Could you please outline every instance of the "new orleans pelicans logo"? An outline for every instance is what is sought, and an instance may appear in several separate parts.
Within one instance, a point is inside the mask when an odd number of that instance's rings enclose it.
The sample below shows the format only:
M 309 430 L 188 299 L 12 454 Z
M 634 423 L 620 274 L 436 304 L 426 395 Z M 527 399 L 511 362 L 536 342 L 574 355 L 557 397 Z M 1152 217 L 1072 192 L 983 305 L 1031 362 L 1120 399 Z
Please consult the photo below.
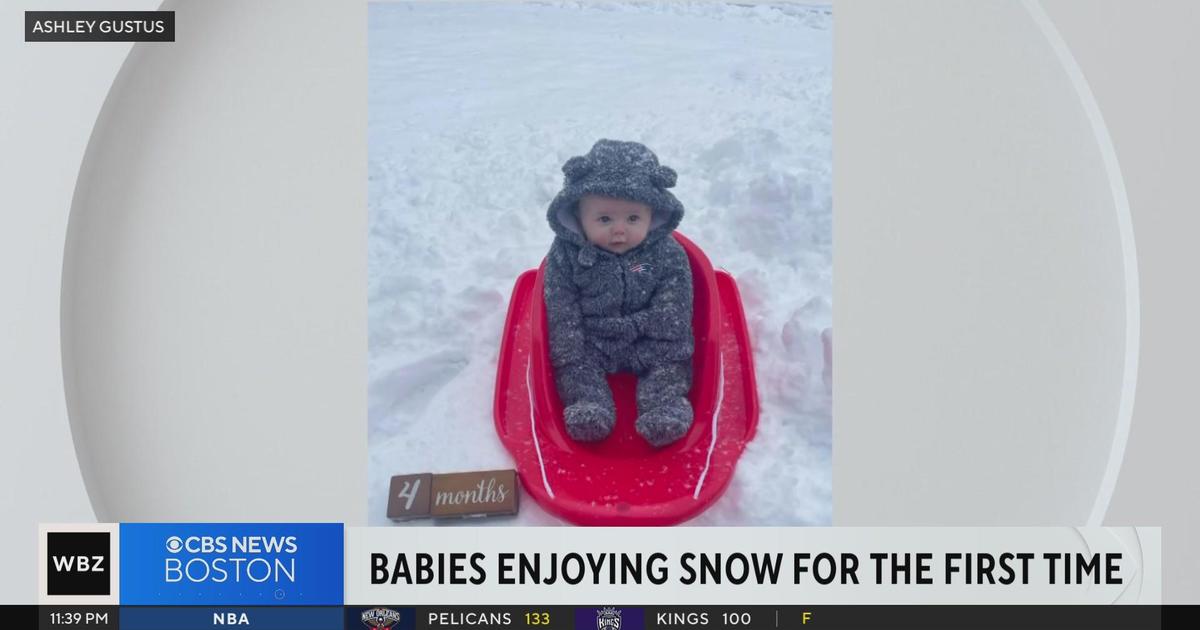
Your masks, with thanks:
M 388 630 L 400 621 L 401 616 L 399 612 L 385 608 L 373 608 L 363 612 L 361 616 L 361 622 L 371 630 Z
M 597 611 L 597 615 L 596 624 L 597 630 L 620 630 L 621 626 L 621 610 L 611 607 L 606 607 Z

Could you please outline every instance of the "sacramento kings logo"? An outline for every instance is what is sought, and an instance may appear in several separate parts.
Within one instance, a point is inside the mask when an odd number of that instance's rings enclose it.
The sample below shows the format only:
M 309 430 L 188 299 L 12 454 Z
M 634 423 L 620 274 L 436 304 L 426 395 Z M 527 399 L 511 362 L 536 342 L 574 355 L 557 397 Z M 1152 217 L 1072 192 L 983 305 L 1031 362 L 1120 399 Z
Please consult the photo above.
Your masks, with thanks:
M 621 626 L 621 610 L 611 607 L 606 607 L 597 611 L 596 626 L 597 630 L 620 630 Z
M 390 609 L 382 608 L 373 608 L 362 613 L 361 618 L 362 623 L 367 626 L 370 630 L 388 630 L 400 621 L 401 616 L 399 612 Z

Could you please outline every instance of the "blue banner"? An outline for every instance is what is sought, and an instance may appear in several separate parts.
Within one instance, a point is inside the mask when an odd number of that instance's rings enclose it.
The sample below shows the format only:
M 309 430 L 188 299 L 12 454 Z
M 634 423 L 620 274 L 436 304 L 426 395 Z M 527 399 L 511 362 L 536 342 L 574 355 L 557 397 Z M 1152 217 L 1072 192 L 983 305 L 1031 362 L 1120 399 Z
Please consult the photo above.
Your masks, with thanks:
M 344 598 L 344 529 L 342 524 L 238 523 L 121 523 L 120 528 L 120 604 L 125 605 L 168 605 L 341 606 Z

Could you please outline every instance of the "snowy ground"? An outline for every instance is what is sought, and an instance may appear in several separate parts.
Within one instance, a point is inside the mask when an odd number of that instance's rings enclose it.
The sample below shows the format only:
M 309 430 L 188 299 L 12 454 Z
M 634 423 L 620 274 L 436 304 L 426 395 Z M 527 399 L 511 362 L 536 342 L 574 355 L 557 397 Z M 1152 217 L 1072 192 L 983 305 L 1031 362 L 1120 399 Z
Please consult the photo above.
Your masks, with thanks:
M 385 524 L 388 479 L 395 474 L 510 468 L 513 463 L 493 432 L 491 413 L 496 361 L 509 290 L 519 272 L 537 266 L 553 239 L 543 215 L 562 182 L 561 163 L 603 137 L 644 142 L 680 174 L 674 192 L 688 209 L 680 230 L 698 243 L 717 266 L 730 270 L 740 285 L 753 339 L 762 408 L 758 431 L 723 498 L 689 525 L 828 525 L 831 521 L 831 391 L 827 344 L 832 337 L 831 98 L 832 15 L 827 5 L 646 2 L 620 3 L 540 2 L 373 4 L 369 12 L 369 369 L 370 525 Z M 531 501 L 523 501 L 518 518 L 487 521 L 497 525 L 559 524 Z

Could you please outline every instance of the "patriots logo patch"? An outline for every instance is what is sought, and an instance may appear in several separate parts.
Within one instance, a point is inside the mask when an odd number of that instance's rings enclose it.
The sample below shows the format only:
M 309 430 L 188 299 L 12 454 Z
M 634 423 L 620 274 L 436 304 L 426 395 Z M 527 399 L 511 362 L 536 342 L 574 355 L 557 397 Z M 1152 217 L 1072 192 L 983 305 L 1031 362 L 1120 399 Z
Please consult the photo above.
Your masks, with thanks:
M 647 263 L 635 263 L 630 266 L 629 271 L 632 273 L 647 273 L 652 270 L 652 266 Z

